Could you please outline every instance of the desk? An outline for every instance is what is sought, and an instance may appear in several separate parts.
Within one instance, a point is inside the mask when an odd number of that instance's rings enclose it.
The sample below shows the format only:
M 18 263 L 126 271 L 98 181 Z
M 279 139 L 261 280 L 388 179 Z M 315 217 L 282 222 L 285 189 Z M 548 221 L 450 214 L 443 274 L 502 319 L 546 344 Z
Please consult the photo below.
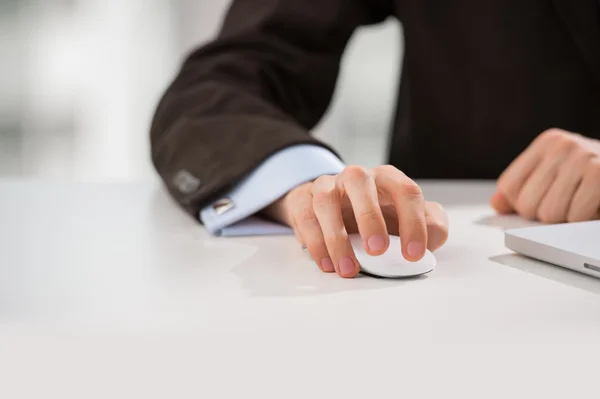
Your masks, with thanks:
M 527 224 L 515 217 L 496 217 L 486 204 L 494 186 L 488 183 L 422 183 L 426 197 L 444 203 L 451 219 L 450 240 L 437 254 L 438 268 L 426 277 L 408 280 L 387 280 L 368 277 L 346 280 L 319 272 L 292 237 L 215 238 L 208 235 L 196 222 L 179 209 L 156 183 L 95 184 L 3 180 L 0 184 L 0 397 L 123 398 L 379 398 L 459 397 L 488 398 L 597 397 L 600 347 L 600 280 L 512 255 L 504 246 L 502 228 Z

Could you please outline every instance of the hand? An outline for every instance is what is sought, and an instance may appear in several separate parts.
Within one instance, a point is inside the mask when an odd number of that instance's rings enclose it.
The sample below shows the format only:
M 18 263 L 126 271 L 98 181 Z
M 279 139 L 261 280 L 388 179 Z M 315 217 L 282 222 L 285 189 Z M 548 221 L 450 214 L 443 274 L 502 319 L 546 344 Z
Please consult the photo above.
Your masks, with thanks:
M 575 222 L 600 219 L 600 141 L 584 137 L 580 135 L 557 129 L 551 129 L 539 135 L 524 152 L 512 162 L 498 180 L 497 191 L 491 199 L 491 206 L 500 213 L 517 213 L 524 218 L 549 223 Z
M 401 252 L 408 261 L 417 261 L 423 257 L 426 247 L 433 251 L 445 243 L 448 236 L 448 218 L 439 204 L 424 201 L 420 187 L 399 170 L 391 166 L 383 166 L 370 170 L 355 166 L 347 166 L 338 176 L 321 176 L 313 182 L 304 184 L 292 190 L 284 197 L 266 210 L 267 215 L 292 227 L 299 242 L 306 246 L 312 258 L 323 272 L 337 272 L 341 277 L 352 278 L 359 274 L 359 266 L 347 235 L 359 232 L 363 239 L 365 251 L 374 256 L 383 254 L 389 246 L 389 234 L 400 236 L 402 244 Z

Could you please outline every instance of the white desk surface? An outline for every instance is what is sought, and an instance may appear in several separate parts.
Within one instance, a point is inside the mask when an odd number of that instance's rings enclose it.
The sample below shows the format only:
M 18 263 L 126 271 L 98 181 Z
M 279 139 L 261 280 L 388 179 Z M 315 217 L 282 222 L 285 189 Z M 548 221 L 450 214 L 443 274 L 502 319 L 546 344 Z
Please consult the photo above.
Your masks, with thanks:
M 512 255 L 503 245 L 503 228 L 526 224 L 515 217 L 497 218 L 486 204 L 494 185 L 487 183 L 423 183 L 426 197 L 445 204 L 451 220 L 449 243 L 437 253 L 438 268 L 426 277 L 409 280 L 387 280 L 364 277 L 346 280 L 319 272 L 291 237 L 213 238 L 173 203 L 159 185 L 150 183 L 95 184 L 0 180 L 0 398 L 9 398 L 361 398 L 497 398 L 598 397 L 600 372 L 600 280 Z

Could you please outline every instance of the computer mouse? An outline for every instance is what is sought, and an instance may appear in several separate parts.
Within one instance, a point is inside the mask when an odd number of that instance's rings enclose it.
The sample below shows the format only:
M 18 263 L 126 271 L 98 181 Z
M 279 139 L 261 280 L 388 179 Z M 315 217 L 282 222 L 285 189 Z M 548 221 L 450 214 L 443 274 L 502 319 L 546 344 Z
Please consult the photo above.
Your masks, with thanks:
M 378 256 L 373 256 L 367 253 L 364 248 L 362 238 L 359 234 L 350 234 L 349 238 L 355 254 L 361 268 L 361 273 L 384 278 L 405 278 L 414 277 L 426 274 L 434 270 L 437 261 L 435 257 L 428 249 L 422 259 L 416 262 L 412 262 L 405 259 L 402 253 L 400 237 L 398 236 L 390 235 L 390 244 L 386 252 Z M 309 257 L 308 251 L 305 247 L 304 250 Z
M 379 277 L 390 278 L 402 278 L 413 277 L 429 273 L 435 268 L 437 261 L 434 255 L 428 249 L 422 259 L 416 262 L 412 262 L 405 259 L 402 253 L 400 236 L 390 235 L 390 244 L 387 250 L 382 254 L 378 256 L 373 256 L 367 253 L 363 246 L 363 238 L 358 234 L 350 234 L 349 238 L 362 272 Z

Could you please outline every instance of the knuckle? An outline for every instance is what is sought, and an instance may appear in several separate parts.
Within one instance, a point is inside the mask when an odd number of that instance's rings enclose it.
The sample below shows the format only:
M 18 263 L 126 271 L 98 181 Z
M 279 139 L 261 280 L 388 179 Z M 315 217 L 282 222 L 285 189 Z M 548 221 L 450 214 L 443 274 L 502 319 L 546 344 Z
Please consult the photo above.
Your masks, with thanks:
M 333 232 L 327 233 L 324 237 L 325 242 L 328 248 L 333 248 L 331 249 L 339 250 L 345 247 L 348 238 L 347 234 L 341 232 Z
M 381 165 L 374 168 L 373 170 L 375 174 L 395 173 L 399 171 L 396 167 L 395 167 L 391 165 L 387 164 L 385 165 Z
M 297 212 L 296 217 L 300 222 L 313 222 L 317 220 L 314 210 L 311 206 L 304 206 L 298 210 L 298 214 Z
M 416 214 L 410 219 L 409 220 L 416 232 L 420 231 L 425 232 L 427 229 L 427 221 L 425 217 L 419 214 Z M 437 226 L 438 222 L 436 222 Z
M 321 187 L 327 184 L 332 178 L 332 176 L 326 175 L 321 175 L 314 180 L 313 186 L 316 187 Z
M 544 141 L 548 141 L 552 142 L 556 140 L 559 140 L 569 133 L 557 128 L 550 128 L 539 135 L 539 138 Z
M 586 163 L 591 159 L 593 159 L 596 155 L 596 153 L 592 150 L 586 147 L 580 146 L 579 146 L 572 152 L 572 156 L 575 161 L 576 165 L 576 166 L 580 166 L 582 163 Z
M 552 147 L 557 152 L 571 152 L 576 150 L 579 146 L 579 142 L 576 136 L 570 133 L 563 131 L 558 130 L 550 136 L 549 142 Z
M 443 226 L 443 222 L 435 220 L 437 221 L 430 220 L 433 218 L 429 218 L 418 212 L 413 213 L 400 215 L 399 218 L 400 230 L 407 231 L 411 231 L 415 234 L 419 234 L 424 233 L 431 227 L 441 225 L 439 226 Z
M 413 197 L 411 198 L 419 199 L 423 197 L 423 193 L 421 187 L 413 181 L 409 180 L 410 181 L 405 181 L 401 183 L 400 188 L 401 192 L 406 196 Z
M 377 221 L 382 217 L 381 210 L 373 207 L 374 208 L 368 208 L 360 210 L 356 216 L 361 219 L 366 220 L 364 219 L 371 221 Z
M 428 218 L 424 213 L 419 211 L 411 211 L 409 212 L 403 212 L 398 215 L 398 222 L 402 228 L 409 228 L 415 231 L 426 231 L 429 221 L 434 218 Z M 442 221 L 437 221 L 435 223 L 441 222 Z
M 556 140 L 556 144 L 558 148 L 564 150 L 562 151 L 572 152 L 577 151 L 579 147 L 579 143 L 574 136 L 570 135 L 566 135 L 561 137 L 561 138 Z
M 301 187 L 296 187 L 298 188 L 295 188 L 290 191 L 289 192 L 287 196 L 288 201 L 293 202 L 298 202 L 306 195 L 306 191 L 305 189 Z
M 313 198 L 314 205 L 320 207 L 324 207 L 329 206 L 338 202 L 339 202 L 339 195 L 337 194 L 337 190 L 333 189 L 327 189 L 329 190 L 324 190 L 314 193 Z
M 370 174 L 364 167 L 356 165 L 350 165 L 345 168 L 342 172 L 343 178 L 345 179 L 357 181 L 362 181 L 370 178 Z
M 548 156 L 553 157 L 558 160 L 567 158 L 571 156 L 577 152 L 577 143 L 574 142 L 567 139 L 562 139 L 554 141 L 548 150 Z

